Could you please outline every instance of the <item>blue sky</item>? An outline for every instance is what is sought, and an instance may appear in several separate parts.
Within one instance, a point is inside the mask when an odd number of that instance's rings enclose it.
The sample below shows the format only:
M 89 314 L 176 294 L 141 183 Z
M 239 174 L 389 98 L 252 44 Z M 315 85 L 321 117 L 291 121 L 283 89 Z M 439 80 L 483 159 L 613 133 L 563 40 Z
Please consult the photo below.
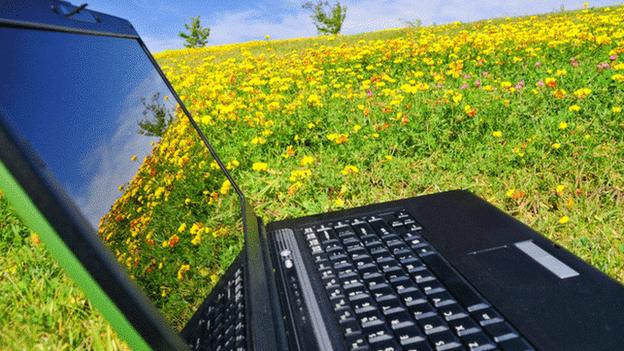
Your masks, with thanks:
M 261 0 L 253 1 L 231 0 L 88 0 L 89 8 L 129 19 L 153 52 L 183 47 L 182 41 L 177 34 L 192 16 L 200 15 L 203 24 L 211 27 L 209 45 L 240 42 L 261 39 L 268 34 L 275 39 L 314 36 L 316 32 L 307 12 L 300 7 L 304 0 Z M 426 25 L 434 23 L 440 24 L 455 21 L 466 22 L 489 18 L 544 13 L 559 9 L 562 5 L 567 9 L 582 8 L 583 0 L 431 0 L 342 0 L 348 9 L 343 29 L 343 34 L 350 34 L 403 26 L 406 21 L 418 18 Z M 622 0 L 589 1 L 590 6 L 601 6 L 622 4 Z

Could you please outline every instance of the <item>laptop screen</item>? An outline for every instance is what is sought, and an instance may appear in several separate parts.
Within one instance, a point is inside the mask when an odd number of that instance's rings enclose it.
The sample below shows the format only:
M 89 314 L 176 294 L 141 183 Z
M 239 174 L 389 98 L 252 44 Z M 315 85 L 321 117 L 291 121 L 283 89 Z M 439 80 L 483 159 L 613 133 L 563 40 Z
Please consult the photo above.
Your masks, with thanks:
M 242 223 L 238 197 L 191 125 L 137 40 L 16 28 L 0 28 L 0 41 L 3 52 L 0 59 L 0 112 L 17 135 L 27 141 L 121 264 L 177 330 L 181 330 L 244 245 Z M 228 160 L 233 173 L 240 166 L 236 160 Z

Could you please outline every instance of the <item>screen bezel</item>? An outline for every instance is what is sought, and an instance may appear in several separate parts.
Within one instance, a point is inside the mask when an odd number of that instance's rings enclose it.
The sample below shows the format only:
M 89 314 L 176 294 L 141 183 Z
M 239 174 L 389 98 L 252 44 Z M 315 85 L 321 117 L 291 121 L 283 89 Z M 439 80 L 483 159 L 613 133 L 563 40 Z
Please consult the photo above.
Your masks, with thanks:
M 9 172 L 3 179 L 8 179 L 8 187 L 13 179 L 22 189 L 27 198 L 17 199 L 9 199 L 22 204 L 14 204 L 22 218 L 30 215 L 19 210 L 25 204 L 32 203 L 40 216 L 49 223 L 53 233 L 46 233 L 60 238 L 68 250 L 80 263 L 100 289 L 96 291 L 84 291 L 91 301 L 98 294 L 105 294 L 114 305 L 103 313 L 120 335 L 126 335 L 125 339 L 129 342 L 127 333 L 139 333 L 141 338 L 154 349 L 170 349 L 181 350 L 187 348 L 181 337 L 168 323 L 160 312 L 117 262 L 112 254 L 54 176 L 45 168 L 32 147 L 6 124 L 0 109 L 0 160 Z M 239 196 L 244 223 L 246 243 L 250 220 L 257 221 L 247 204 L 243 194 L 171 85 L 142 40 L 127 21 L 94 12 L 100 19 L 104 18 L 119 22 L 119 33 L 111 32 L 111 23 L 107 23 L 107 31 L 102 32 L 89 28 L 84 28 L 86 24 L 63 19 L 68 23 L 55 23 L 51 25 L 44 20 L 49 17 L 58 22 L 51 14 L 41 12 L 37 22 L 0 18 L 0 26 L 33 30 L 64 32 L 86 35 L 107 36 L 136 40 L 171 92 L 173 96 L 228 179 Z M 135 330 L 118 330 L 123 327 L 111 321 L 111 315 L 113 320 L 126 319 Z M 136 342 L 132 347 L 143 349 L 145 345 Z M 55 256 L 61 266 L 67 263 L 60 257 Z M 73 267 L 63 267 L 69 272 Z M 257 223 L 252 223 L 251 227 L 257 227 Z M 133 29 L 130 34 L 128 28 Z

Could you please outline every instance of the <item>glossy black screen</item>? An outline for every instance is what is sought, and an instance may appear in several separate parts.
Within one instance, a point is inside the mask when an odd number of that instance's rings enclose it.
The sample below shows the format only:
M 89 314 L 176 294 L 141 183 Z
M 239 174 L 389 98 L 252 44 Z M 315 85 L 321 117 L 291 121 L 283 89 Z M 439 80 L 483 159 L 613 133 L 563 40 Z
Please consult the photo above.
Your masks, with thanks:
M 130 39 L 13 28 L 0 28 L 0 113 L 10 127 L 28 142 L 133 279 L 140 285 L 174 327 L 180 330 L 206 296 L 242 246 L 242 223 L 236 195 L 210 155 L 138 41 Z

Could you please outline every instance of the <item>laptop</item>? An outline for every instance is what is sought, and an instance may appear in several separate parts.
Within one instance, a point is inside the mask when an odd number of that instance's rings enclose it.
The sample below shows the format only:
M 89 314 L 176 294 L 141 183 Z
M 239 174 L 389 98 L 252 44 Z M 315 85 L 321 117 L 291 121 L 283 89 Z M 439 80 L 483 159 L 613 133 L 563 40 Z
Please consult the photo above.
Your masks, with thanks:
M 228 149 L 224 138 L 210 138 L 220 126 L 209 127 L 199 118 L 194 120 L 129 21 L 56 0 L 35 0 L 24 2 L 0 1 L 0 186 L 23 220 L 37 233 L 55 258 L 130 347 L 139 350 L 533 350 L 616 350 L 624 348 L 624 287 L 564 249 L 468 191 L 451 191 L 339 211 L 268 223 L 262 222 L 234 180 L 242 164 L 234 158 L 221 161 L 215 150 Z

